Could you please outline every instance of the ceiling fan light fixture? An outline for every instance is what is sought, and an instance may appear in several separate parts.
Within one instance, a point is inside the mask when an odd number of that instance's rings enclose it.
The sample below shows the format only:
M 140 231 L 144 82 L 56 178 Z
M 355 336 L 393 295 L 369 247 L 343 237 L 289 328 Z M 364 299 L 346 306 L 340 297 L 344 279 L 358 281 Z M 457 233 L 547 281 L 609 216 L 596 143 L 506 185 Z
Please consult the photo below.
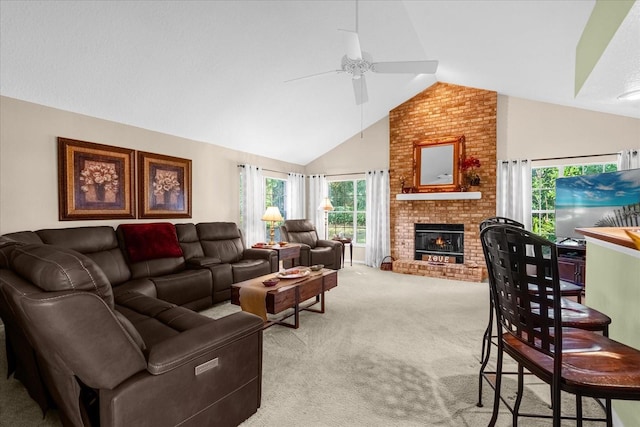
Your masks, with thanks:
M 617 97 L 618 100 L 631 101 L 636 100 L 640 100 L 640 88 L 636 89 L 633 89 L 622 94 Z

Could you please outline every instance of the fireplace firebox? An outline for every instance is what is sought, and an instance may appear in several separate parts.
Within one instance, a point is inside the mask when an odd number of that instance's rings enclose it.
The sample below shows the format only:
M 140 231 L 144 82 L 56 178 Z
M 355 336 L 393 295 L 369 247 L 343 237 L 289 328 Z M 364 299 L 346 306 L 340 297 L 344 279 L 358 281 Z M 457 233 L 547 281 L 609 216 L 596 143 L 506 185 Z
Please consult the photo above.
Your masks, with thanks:
M 417 223 L 415 226 L 415 260 L 419 260 L 437 263 L 464 263 L 464 224 L 439 224 Z

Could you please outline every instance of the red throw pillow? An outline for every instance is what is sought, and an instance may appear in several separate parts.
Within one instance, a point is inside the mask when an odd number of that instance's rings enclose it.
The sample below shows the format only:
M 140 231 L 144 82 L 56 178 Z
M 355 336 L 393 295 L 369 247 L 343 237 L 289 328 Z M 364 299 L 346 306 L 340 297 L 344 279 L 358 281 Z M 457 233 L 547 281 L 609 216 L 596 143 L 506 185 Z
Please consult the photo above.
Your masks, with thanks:
M 123 224 L 119 226 L 122 230 L 127 252 L 131 262 L 136 262 L 162 258 L 172 258 L 184 256 L 178 241 L 175 226 L 170 223 L 151 223 L 149 224 Z

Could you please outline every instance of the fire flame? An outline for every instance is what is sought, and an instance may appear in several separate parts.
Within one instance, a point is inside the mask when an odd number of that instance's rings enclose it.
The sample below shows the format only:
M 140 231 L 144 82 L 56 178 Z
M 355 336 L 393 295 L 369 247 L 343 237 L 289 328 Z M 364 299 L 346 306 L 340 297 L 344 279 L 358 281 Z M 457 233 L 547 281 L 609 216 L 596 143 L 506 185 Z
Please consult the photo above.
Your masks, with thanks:
M 445 242 L 439 235 L 438 237 L 435 241 L 435 244 L 439 246 L 443 246 L 445 243 Z

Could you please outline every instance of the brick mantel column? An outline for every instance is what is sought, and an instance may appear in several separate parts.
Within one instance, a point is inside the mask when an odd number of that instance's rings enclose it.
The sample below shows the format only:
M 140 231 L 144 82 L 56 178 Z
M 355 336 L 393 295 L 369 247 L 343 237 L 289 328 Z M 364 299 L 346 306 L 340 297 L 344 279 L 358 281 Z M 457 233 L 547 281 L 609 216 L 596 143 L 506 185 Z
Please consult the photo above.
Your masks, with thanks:
M 496 120 L 497 96 L 496 92 L 442 83 L 437 83 L 393 110 L 389 113 L 390 135 L 390 195 L 391 254 L 396 260 L 393 270 L 413 274 L 479 281 L 486 276 L 485 263 L 479 239 L 479 225 L 482 220 L 496 214 L 496 158 L 497 126 Z M 481 184 L 475 191 L 483 192 L 480 200 L 398 201 L 395 195 L 401 193 L 401 177 L 413 177 L 413 144 L 420 141 L 433 140 L 453 135 L 464 135 L 466 155 L 478 158 L 482 164 L 480 168 Z M 422 261 L 414 261 L 414 223 L 463 223 L 465 227 L 465 264 L 454 266 L 434 266 Z

